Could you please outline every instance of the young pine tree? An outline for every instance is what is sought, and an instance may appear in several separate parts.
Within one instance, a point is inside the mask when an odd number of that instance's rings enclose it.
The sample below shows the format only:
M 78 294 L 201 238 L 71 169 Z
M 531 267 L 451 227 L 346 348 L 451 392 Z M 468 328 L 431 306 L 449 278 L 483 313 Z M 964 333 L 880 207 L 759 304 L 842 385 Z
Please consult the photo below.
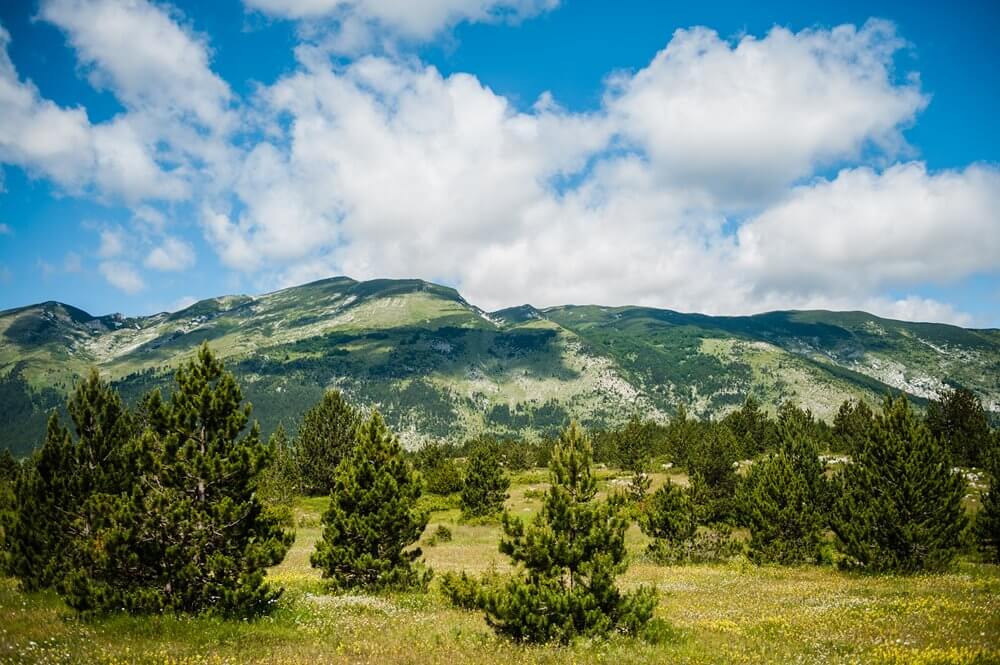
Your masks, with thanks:
M 482 590 L 475 600 L 485 610 L 487 622 L 499 633 L 519 641 L 542 642 L 554 641 L 567 642 L 576 636 L 604 636 L 615 631 L 636 633 L 649 621 L 656 603 L 655 592 L 647 587 L 625 595 L 615 586 L 615 578 L 627 568 L 624 538 L 627 522 L 620 502 L 601 502 L 596 500 L 596 482 L 591 472 L 591 451 L 589 441 L 574 422 L 562 434 L 553 451 L 550 466 L 552 481 L 540 512 L 529 526 L 508 513 L 504 513 L 500 550 L 521 566 L 521 571 L 504 585 Z
M 469 518 L 480 518 L 494 516 L 502 512 L 510 484 L 510 480 L 505 473 L 501 461 L 500 446 L 492 442 L 483 442 L 476 446 L 469 458 L 461 495 L 461 504 L 463 516 Z
M 629 498 L 635 502 L 642 501 L 648 491 L 651 484 L 651 479 L 649 475 L 653 444 L 650 429 L 636 416 L 632 416 L 622 431 L 616 435 L 617 460 L 621 467 L 630 472 L 631 476 L 628 487 Z
M 737 494 L 737 511 L 743 524 L 749 528 L 751 537 L 749 545 L 751 559 L 757 562 L 772 562 L 786 564 L 818 561 L 828 506 L 829 492 L 816 446 L 800 423 L 792 419 L 781 424 L 779 450 L 753 465 L 747 477 L 739 484 Z
M 133 456 L 128 452 L 129 443 L 134 435 L 134 423 L 117 393 L 92 370 L 73 392 L 66 406 L 74 427 L 73 434 L 61 424 L 56 413 L 50 418 L 44 442 L 18 479 L 16 487 L 17 518 L 11 528 L 12 570 L 27 590 L 56 586 L 63 579 L 68 565 L 66 558 L 72 539 L 92 528 L 90 511 L 84 507 L 94 494 L 117 495 L 128 490 L 134 482 Z
M 888 397 L 872 429 L 835 484 L 836 497 L 831 515 L 831 525 L 847 558 L 847 564 L 872 572 L 889 571 L 911 572 L 944 568 L 950 563 L 959 547 L 960 535 L 966 522 L 962 502 L 966 484 L 961 476 L 952 472 L 949 454 L 911 409 L 904 396 Z
M 861 449 L 863 443 L 867 438 L 875 422 L 875 416 L 870 407 L 862 400 L 846 400 L 840 406 L 834 420 L 832 435 L 834 445 L 837 450 L 852 454 Z
M 686 490 L 668 481 L 653 493 L 645 510 L 640 516 L 639 522 L 642 532 L 653 539 L 648 546 L 648 554 L 659 563 L 676 563 L 684 560 L 697 531 L 697 521 L 693 504 Z
M 703 429 L 703 435 L 698 445 L 689 453 L 688 468 L 691 484 L 691 496 L 701 524 L 710 524 L 730 521 L 733 514 L 733 500 L 737 483 L 736 464 L 739 458 L 740 445 L 730 429 L 720 423 L 707 423 Z
M 104 612 L 122 609 L 133 612 L 215 612 L 223 615 L 252 616 L 268 611 L 281 592 L 265 583 L 266 568 L 281 561 L 293 538 L 282 530 L 274 518 L 266 515 L 256 493 L 259 476 L 268 461 L 268 448 L 260 442 L 257 424 L 247 428 L 252 407 L 242 404 L 242 392 L 233 377 L 203 344 L 196 358 L 176 371 L 177 387 L 166 404 L 155 394 L 145 402 L 150 426 L 138 440 L 135 457 L 143 462 L 141 481 L 131 494 L 116 497 L 96 497 L 91 512 L 100 519 L 88 538 L 78 541 L 74 568 L 63 591 L 69 604 L 84 612 Z
M 301 481 L 294 451 L 283 426 L 279 424 L 268 440 L 270 462 L 260 476 L 259 485 L 259 491 L 263 500 L 268 503 L 275 506 L 291 506 L 300 490 Z
M 950 453 L 955 464 L 966 466 L 980 466 L 985 460 L 985 453 L 989 450 L 991 443 L 991 432 L 986 412 L 977 396 L 967 389 L 961 388 L 946 392 L 928 404 L 926 416 L 927 425 L 933 435 L 939 438 Z
M 354 444 L 356 430 L 360 422 L 360 413 L 346 401 L 340 391 L 330 390 L 325 393 L 321 401 L 307 411 L 299 428 L 295 448 L 304 491 L 313 496 L 329 494 L 334 485 L 334 475 L 338 465 Z
M 336 470 L 330 504 L 322 519 L 324 531 L 311 558 L 312 566 L 318 568 L 333 588 L 374 590 L 422 587 L 429 581 L 431 571 L 421 571 L 413 563 L 421 554 L 420 548 L 406 549 L 419 539 L 429 516 L 417 511 L 416 503 L 421 494 L 421 480 L 403 457 L 402 450 L 396 438 L 388 429 L 378 411 L 373 411 L 370 418 L 357 428 L 355 444 L 341 461 Z
M 976 531 L 981 547 L 993 562 L 1000 563 L 1000 430 L 993 433 L 993 443 L 990 451 L 984 456 L 985 468 L 989 476 L 989 483 L 987 491 L 983 494 L 981 506 L 976 518 Z

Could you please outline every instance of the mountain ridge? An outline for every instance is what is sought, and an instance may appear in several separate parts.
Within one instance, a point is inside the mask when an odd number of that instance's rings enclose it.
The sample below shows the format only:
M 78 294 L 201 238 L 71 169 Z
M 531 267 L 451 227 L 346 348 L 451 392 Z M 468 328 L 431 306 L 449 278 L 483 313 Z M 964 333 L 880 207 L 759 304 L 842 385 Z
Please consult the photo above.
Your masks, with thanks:
M 51 301 L 0 311 L 0 444 L 23 453 L 39 440 L 45 412 L 55 407 L 89 366 L 95 366 L 133 402 L 146 389 L 169 386 L 172 369 L 206 340 L 238 375 L 266 431 L 283 421 L 293 431 L 299 415 L 328 388 L 338 387 L 360 404 L 378 406 L 411 446 L 433 438 L 458 438 L 488 431 L 504 436 L 539 436 L 574 417 L 593 427 L 617 424 L 636 410 L 662 420 L 681 402 L 700 415 L 719 416 L 753 393 L 771 409 L 789 398 L 829 419 L 843 398 L 877 399 L 888 390 L 903 390 L 921 402 L 956 384 L 975 390 L 990 411 L 1000 412 L 1000 330 L 888 319 L 857 311 L 787 310 L 744 316 L 716 316 L 637 306 L 566 305 L 538 308 L 528 304 L 487 312 L 468 302 L 456 289 L 417 279 L 359 281 L 342 275 L 255 296 L 230 295 L 204 299 L 179 310 L 143 316 L 93 315 L 72 305 Z

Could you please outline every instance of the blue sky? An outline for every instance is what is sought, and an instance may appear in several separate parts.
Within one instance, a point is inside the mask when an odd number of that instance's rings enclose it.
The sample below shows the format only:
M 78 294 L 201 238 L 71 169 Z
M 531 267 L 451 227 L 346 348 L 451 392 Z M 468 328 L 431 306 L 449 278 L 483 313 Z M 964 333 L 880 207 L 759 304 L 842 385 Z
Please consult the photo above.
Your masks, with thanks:
M 1000 327 L 1000 141 L 997 130 L 1000 8 L 991 2 L 923 3 L 673 3 L 530 0 L 444 0 L 428 11 L 372 0 L 237 0 L 206 3 L 91 0 L 49 0 L 0 5 L 5 57 L 0 64 L 0 309 L 54 298 L 96 313 L 150 313 L 227 292 L 257 293 L 329 275 L 419 277 L 453 285 L 486 309 L 528 302 L 541 306 L 563 303 L 641 304 L 710 313 L 747 313 L 782 308 L 863 309 L 901 318 Z

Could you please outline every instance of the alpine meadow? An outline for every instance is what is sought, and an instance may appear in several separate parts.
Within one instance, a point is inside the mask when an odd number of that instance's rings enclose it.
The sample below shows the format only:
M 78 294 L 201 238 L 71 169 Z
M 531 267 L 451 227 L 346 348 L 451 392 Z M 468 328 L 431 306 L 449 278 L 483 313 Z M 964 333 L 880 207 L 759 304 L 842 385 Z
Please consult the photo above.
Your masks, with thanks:
M 1000 137 L 997 128 L 1000 9 L 995 2 L 749 3 L 715 0 L 683 6 L 637 0 L 25 0 L 0 4 L 0 663 L 730 664 L 1000 665 Z

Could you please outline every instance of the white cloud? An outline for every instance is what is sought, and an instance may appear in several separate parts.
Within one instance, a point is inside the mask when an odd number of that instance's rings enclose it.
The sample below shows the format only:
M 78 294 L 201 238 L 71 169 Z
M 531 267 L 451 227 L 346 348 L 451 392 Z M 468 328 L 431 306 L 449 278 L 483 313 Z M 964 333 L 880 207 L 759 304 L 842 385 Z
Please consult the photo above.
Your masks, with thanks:
M 183 195 L 185 188 L 174 176 L 163 171 L 153 158 L 149 145 L 131 129 L 128 118 L 121 116 L 96 126 L 91 124 L 83 108 L 65 109 L 41 97 L 35 85 L 20 80 L 8 54 L 9 35 L 0 25 L 0 162 L 19 165 L 31 172 L 49 177 L 72 193 L 81 194 L 89 192 L 99 197 L 110 196 L 132 201 L 144 198 L 175 199 Z
M 195 262 L 195 256 L 193 248 L 188 243 L 173 237 L 168 236 L 163 239 L 161 244 L 150 252 L 143 263 L 146 267 L 162 271 L 180 271 L 192 267 Z
M 123 233 L 120 229 L 104 229 L 99 232 L 100 244 L 97 253 L 100 258 L 113 258 L 119 256 L 124 251 L 125 245 L 125 241 Z
M 120 261 L 104 261 L 99 264 L 99 270 L 103 277 L 114 287 L 130 295 L 140 292 L 145 288 L 145 284 L 138 272 L 129 263 Z
M 433 0 L 418 2 L 410 2 L 395 0 L 244 0 L 246 7 L 274 16 L 307 22 L 303 34 L 320 37 L 326 46 L 341 52 L 358 52 L 379 40 L 387 42 L 397 39 L 409 41 L 426 41 L 460 22 L 482 22 L 515 21 L 533 16 L 558 6 L 560 0 Z
M 733 45 L 704 27 L 677 31 L 666 48 L 657 54 L 651 64 L 633 76 L 615 76 L 607 102 L 623 134 L 647 156 L 654 171 L 668 183 L 704 188 L 727 207 L 759 203 L 790 182 L 813 173 L 817 166 L 858 157 L 866 146 L 875 145 L 889 158 L 906 146 L 899 129 L 911 123 L 928 101 L 915 79 L 901 84 L 893 80 L 892 57 L 903 45 L 890 23 L 870 20 L 860 30 L 848 25 L 829 30 L 809 30 L 797 33 L 775 27 L 762 39 L 747 35 Z
M 78 273 L 82 272 L 83 268 L 82 260 L 79 254 L 71 251 L 65 255 L 63 263 L 63 270 L 67 273 Z

